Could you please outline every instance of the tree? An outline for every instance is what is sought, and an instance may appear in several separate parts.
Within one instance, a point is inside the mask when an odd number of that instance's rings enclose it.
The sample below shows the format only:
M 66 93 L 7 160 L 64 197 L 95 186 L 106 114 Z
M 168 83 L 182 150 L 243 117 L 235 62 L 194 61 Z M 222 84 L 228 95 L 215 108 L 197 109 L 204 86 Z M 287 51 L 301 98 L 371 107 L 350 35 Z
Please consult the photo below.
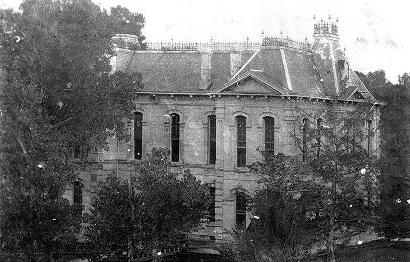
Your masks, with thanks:
M 88 240 L 100 249 L 114 253 L 121 254 L 125 251 L 129 240 L 132 240 L 134 253 L 143 252 L 151 254 L 152 250 L 169 246 L 177 245 L 182 236 L 197 229 L 200 225 L 201 219 L 206 215 L 210 199 L 208 188 L 199 181 L 187 170 L 182 174 L 173 173 L 170 169 L 169 155 L 165 149 L 153 149 L 137 168 L 136 176 L 132 180 L 132 198 L 130 195 L 128 182 L 122 182 L 118 177 L 108 177 L 107 181 L 101 185 L 101 187 L 93 201 L 91 211 L 88 217 L 88 226 L 86 234 Z M 93 257 L 97 262 L 101 257 Z
M 394 85 L 386 80 L 384 71 L 378 71 L 374 72 L 370 72 L 366 75 L 360 73 L 360 76 L 363 81 L 369 83 L 369 87 L 376 95 L 379 100 L 386 103 L 381 110 L 380 124 L 381 138 L 381 153 L 383 161 L 381 165 L 381 203 L 379 211 L 380 216 L 380 220 L 376 228 L 380 234 L 389 239 L 400 238 L 405 238 L 410 236 L 410 205 L 406 202 L 410 197 L 410 184 L 408 162 L 408 158 L 410 145 L 409 130 L 410 125 L 409 116 L 410 93 L 409 78 L 408 74 L 404 74 L 399 77 L 398 84 Z
M 405 238 L 410 236 L 410 206 L 407 202 L 410 197 L 410 182 L 408 164 L 408 158 L 410 145 L 409 130 L 410 125 L 409 116 L 410 93 L 409 78 L 408 74 L 403 74 L 399 79 L 399 83 L 395 85 L 391 84 L 385 79 L 383 70 L 382 71 L 371 72 L 366 75 L 362 74 L 362 78 L 371 83 L 375 93 L 380 94 L 379 99 L 387 104 L 381 109 L 381 152 L 383 160 L 381 167 L 381 203 L 379 212 L 381 219 L 377 227 L 378 231 L 384 236 L 389 239 L 400 238 Z
M 353 235 L 358 234 L 372 228 L 376 221 L 375 211 L 379 200 L 378 195 L 378 177 L 379 173 L 376 161 L 366 149 L 364 143 L 370 134 L 364 124 L 372 115 L 366 107 L 343 113 L 335 109 L 333 104 L 329 103 L 328 107 L 322 111 L 314 113 L 306 112 L 299 108 L 295 108 L 293 136 L 296 143 L 302 153 L 298 156 L 293 157 L 281 155 L 266 155 L 264 161 L 253 165 L 254 171 L 262 174 L 261 189 L 257 191 L 254 201 L 253 209 L 258 219 L 254 220 L 250 233 L 255 246 L 260 246 L 262 251 L 270 250 L 270 257 L 286 259 L 305 256 L 311 245 L 326 241 L 329 255 L 329 261 L 335 261 L 334 254 L 335 242 L 347 243 Z
M 118 72 L 111 74 L 110 58 L 113 54 L 111 42 L 111 38 L 119 27 L 116 19 L 88 0 L 65 1 L 45 0 L 28 0 L 23 2 L 20 8 L 21 12 L 15 12 L 11 10 L 0 10 L 0 54 L 2 81 L 1 86 L 1 121 L 2 127 L 0 153 L 2 158 L 1 166 L 1 244 L 11 251 L 22 250 L 29 260 L 36 260 L 40 251 L 47 253 L 49 260 L 53 260 L 53 254 L 75 237 L 79 219 L 74 216 L 68 201 L 62 197 L 67 185 L 77 179 L 76 172 L 80 167 L 88 152 L 105 146 L 107 136 L 114 131 L 121 137 L 125 137 L 124 118 L 131 116 L 136 91 L 142 88 L 141 75 Z M 133 15 L 141 19 L 136 25 L 139 33 L 144 23 L 142 15 Z M 131 21 L 137 23 L 137 18 Z

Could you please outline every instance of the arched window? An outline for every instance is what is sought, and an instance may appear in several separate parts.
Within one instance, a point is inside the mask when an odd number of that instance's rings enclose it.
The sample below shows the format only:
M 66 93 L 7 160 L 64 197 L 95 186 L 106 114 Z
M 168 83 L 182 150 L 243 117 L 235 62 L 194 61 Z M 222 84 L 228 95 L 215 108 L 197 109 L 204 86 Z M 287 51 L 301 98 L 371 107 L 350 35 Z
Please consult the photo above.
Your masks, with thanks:
M 265 137 L 265 152 L 274 153 L 274 132 L 275 122 L 273 117 L 263 117 L 264 121 Z
M 322 125 L 323 120 L 320 118 L 318 118 L 317 121 L 317 157 L 321 156 L 320 155 L 321 141 L 321 131 Z
M 178 114 L 174 113 L 170 115 L 171 119 L 171 161 L 174 162 L 179 162 L 180 142 L 180 117 Z
M 307 135 L 309 122 L 310 121 L 306 118 L 303 119 L 302 136 L 302 160 L 305 161 L 306 161 L 307 157 Z
M 372 120 L 367 120 L 367 133 L 366 131 L 367 139 L 367 153 L 370 154 L 371 154 L 372 146 L 372 136 L 373 138 L 372 129 Z
M 238 116 L 236 117 L 237 131 L 237 167 L 242 167 L 246 166 L 246 117 L 242 116 Z
M 245 229 L 246 227 L 246 215 L 247 199 L 245 194 L 241 192 L 237 192 L 236 195 L 236 227 L 240 229 Z
M 143 114 L 139 112 L 135 112 L 137 113 L 134 113 L 134 158 L 140 160 L 141 160 L 142 156 L 142 124 Z
M 216 161 L 216 116 L 214 115 L 209 115 L 208 118 L 208 163 L 214 165 Z
M 81 215 L 82 211 L 82 204 L 83 200 L 82 191 L 82 183 L 79 181 L 75 181 L 73 187 L 73 203 L 76 209 L 77 213 L 77 215 Z

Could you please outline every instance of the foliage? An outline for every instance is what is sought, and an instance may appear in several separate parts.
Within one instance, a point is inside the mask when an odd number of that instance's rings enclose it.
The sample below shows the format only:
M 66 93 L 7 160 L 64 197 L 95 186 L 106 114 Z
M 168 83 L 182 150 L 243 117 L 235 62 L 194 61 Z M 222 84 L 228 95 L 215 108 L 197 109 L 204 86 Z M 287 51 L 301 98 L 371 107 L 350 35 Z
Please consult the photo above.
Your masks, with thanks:
M 63 196 L 66 186 L 74 181 L 80 163 L 77 158 L 96 148 L 105 146 L 106 137 L 111 133 L 107 129 L 114 130 L 119 135 L 125 136 L 123 118 L 131 115 L 136 90 L 142 88 L 141 77 L 138 73 L 130 74 L 119 72 L 111 74 L 110 57 L 113 53 L 110 41 L 118 26 L 115 19 L 89 0 L 64 1 L 46 0 L 27 0 L 22 3 L 19 13 L 12 10 L 0 10 L 0 33 L 1 121 L 2 127 L 0 149 L 1 159 L 1 245 L 13 251 L 22 250 L 31 259 L 36 259 L 36 252 L 44 250 L 52 261 L 52 253 L 58 252 L 63 246 L 74 240 L 79 222 L 68 202 Z M 143 25 L 143 16 L 135 15 L 140 18 L 139 31 Z
M 367 135 L 363 124 L 371 116 L 367 108 L 359 108 L 355 111 L 342 113 L 335 111 L 331 103 L 325 110 L 310 114 L 299 108 L 295 108 L 295 115 L 293 136 L 297 146 L 305 153 L 304 162 L 301 155 L 292 157 L 281 154 L 275 155 L 266 154 L 264 161 L 253 164 L 252 169 L 256 172 L 262 174 L 261 189 L 257 191 L 253 203 L 253 209 L 257 218 L 252 221 L 252 225 L 247 234 L 259 251 L 259 255 L 268 253 L 270 258 L 276 258 L 281 261 L 306 255 L 316 246 L 327 241 L 328 249 L 332 252 L 335 241 L 346 244 L 352 236 L 370 229 L 375 222 L 374 212 L 378 202 L 378 167 L 374 159 L 365 151 L 364 142 Z M 315 124 L 319 118 L 323 119 L 320 125 Z
M 207 187 L 186 170 L 182 176 L 170 171 L 169 155 L 165 149 L 153 149 L 137 168 L 137 173 L 133 176 L 132 197 L 130 199 L 129 184 L 116 177 L 109 177 L 106 182 L 102 184 L 100 189 L 93 201 L 86 234 L 90 242 L 95 244 L 102 250 L 118 251 L 120 253 L 124 252 L 129 239 L 132 239 L 133 247 L 136 252 L 150 252 L 155 248 L 178 244 L 177 240 L 185 234 L 197 229 L 207 210 L 209 202 L 209 195 Z
M 410 121 L 409 111 L 410 97 L 410 84 L 408 74 L 399 77 L 399 84 L 394 85 L 387 81 L 385 77 L 384 71 L 369 72 L 367 75 L 361 74 L 361 79 L 366 82 L 369 82 L 369 86 L 374 93 L 378 95 L 378 99 L 386 103 L 381 110 L 381 151 L 383 162 L 381 166 L 381 184 L 382 188 L 381 193 L 381 203 L 379 212 L 381 216 L 377 229 L 381 233 L 387 238 L 405 238 L 410 236 L 410 206 L 407 202 L 410 197 L 410 186 L 408 157 L 410 153 L 410 139 L 409 135 Z

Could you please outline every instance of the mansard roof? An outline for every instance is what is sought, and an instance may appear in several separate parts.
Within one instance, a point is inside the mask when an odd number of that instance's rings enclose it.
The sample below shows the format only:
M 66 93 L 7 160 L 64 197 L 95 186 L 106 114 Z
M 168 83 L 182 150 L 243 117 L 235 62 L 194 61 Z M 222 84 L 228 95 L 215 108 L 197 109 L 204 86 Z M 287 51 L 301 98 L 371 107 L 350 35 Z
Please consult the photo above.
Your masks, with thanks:
M 368 101 L 377 102 L 360 80 L 353 70 L 340 68 L 330 62 L 331 53 L 324 48 L 318 52 L 312 48 L 299 48 L 289 45 L 257 46 L 253 44 L 251 49 L 238 50 L 201 50 L 197 48 L 175 50 L 163 49 L 157 50 L 135 51 L 123 49 L 118 49 L 117 54 L 116 70 L 129 71 L 137 71 L 143 74 L 144 92 L 160 92 L 169 93 L 176 92 L 214 94 L 221 92 L 228 92 L 251 93 L 241 88 L 231 88 L 242 82 L 251 79 L 266 87 L 274 94 L 331 99 L 353 100 L 357 98 L 353 93 L 358 92 Z M 346 82 L 346 70 L 348 70 L 349 78 Z M 236 56 L 235 65 L 232 59 Z

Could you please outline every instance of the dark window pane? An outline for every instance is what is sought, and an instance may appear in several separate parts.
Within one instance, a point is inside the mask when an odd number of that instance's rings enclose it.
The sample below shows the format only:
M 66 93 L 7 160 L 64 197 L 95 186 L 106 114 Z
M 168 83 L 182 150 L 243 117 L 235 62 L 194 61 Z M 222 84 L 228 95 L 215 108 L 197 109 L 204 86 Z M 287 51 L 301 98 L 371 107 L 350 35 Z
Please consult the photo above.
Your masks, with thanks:
M 209 164 L 215 164 L 216 160 L 216 116 L 214 115 L 210 115 L 208 118 L 208 125 L 209 139 L 209 143 L 208 147 L 209 151 Z
M 236 224 L 237 228 L 244 229 L 245 229 L 246 225 L 246 216 L 247 200 L 245 194 L 241 193 L 237 193 L 236 196 Z
M 180 118 L 178 114 L 171 114 L 171 161 L 174 162 L 179 162 L 180 133 Z
M 142 122 L 143 114 L 138 112 L 134 114 L 134 154 L 136 160 L 137 158 L 139 161 L 142 157 Z
M 324 121 L 320 118 L 318 119 L 317 120 L 317 157 L 321 156 L 320 155 L 321 141 L 321 135 L 322 121 Z
M 237 213 L 236 216 L 236 225 L 238 229 L 245 229 L 246 227 L 246 214 Z
M 371 132 L 372 126 L 372 122 L 373 121 L 369 120 L 367 122 L 367 151 L 369 155 L 371 153 L 371 149 L 372 135 L 372 130 Z
M 274 118 L 272 117 L 264 117 L 265 131 L 265 151 L 268 152 L 274 152 Z
M 240 167 L 245 167 L 246 165 L 246 148 L 239 148 L 238 146 L 237 151 L 237 166 Z
M 210 222 L 214 222 L 215 220 L 215 193 L 216 191 L 215 187 L 210 187 L 210 191 L 211 203 L 209 207 L 209 220 Z
M 308 123 L 308 119 L 304 118 L 303 121 L 302 137 L 303 135 L 302 142 L 302 151 L 303 157 L 302 155 L 303 161 L 306 161 L 307 155 L 307 139 Z
M 237 123 L 237 165 L 238 167 L 242 167 L 246 166 L 246 117 L 242 116 L 238 116 L 236 117 Z

